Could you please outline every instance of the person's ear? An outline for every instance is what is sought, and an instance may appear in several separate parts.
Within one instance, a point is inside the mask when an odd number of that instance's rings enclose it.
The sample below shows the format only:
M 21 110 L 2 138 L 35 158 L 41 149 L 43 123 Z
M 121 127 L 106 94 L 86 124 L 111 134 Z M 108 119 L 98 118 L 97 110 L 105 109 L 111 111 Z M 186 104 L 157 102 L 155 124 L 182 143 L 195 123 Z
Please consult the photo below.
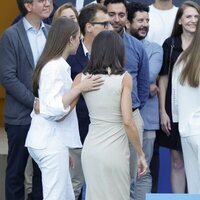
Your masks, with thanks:
M 182 25 L 181 20 L 180 18 L 178 21 L 178 25 Z
M 93 31 L 93 25 L 90 23 L 86 23 L 85 28 L 85 32 L 92 33 Z
M 28 12 L 31 12 L 32 10 L 32 3 L 24 3 L 24 6 Z
M 74 40 L 72 36 L 71 35 L 68 43 L 68 46 L 71 47 L 73 46 L 73 40 Z
M 126 20 L 126 22 L 125 26 L 127 30 L 130 30 L 130 25 L 131 25 L 129 20 Z

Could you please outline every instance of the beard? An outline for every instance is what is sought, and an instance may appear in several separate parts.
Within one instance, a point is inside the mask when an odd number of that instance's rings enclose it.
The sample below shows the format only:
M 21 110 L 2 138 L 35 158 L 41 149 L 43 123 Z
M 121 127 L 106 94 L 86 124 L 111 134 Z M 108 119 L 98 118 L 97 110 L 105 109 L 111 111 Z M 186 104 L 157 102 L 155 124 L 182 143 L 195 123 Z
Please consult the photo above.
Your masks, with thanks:
M 130 30 L 130 34 L 139 40 L 140 40 L 144 39 L 147 35 L 149 29 L 150 28 L 146 27 L 142 29 L 136 29 L 138 30 L 131 28 Z M 144 35 L 139 34 L 139 33 L 141 30 L 145 30 L 146 32 L 146 34 Z

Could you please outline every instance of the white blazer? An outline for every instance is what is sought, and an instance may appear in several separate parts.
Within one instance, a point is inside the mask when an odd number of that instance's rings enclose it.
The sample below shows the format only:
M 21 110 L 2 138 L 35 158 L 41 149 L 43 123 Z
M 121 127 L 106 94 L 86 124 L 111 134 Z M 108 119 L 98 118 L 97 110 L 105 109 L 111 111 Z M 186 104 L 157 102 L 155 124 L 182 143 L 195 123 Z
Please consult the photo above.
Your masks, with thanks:
M 179 130 L 181 137 L 186 137 L 194 135 L 199 135 L 200 133 L 200 87 L 195 88 L 191 87 L 186 81 L 182 86 L 180 83 L 180 75 L 183 68 L 183 63 L 178 63 L 180 64 L 175 64 L 172 76 L 172 114 L 173 122 L 178 122 L 179 124 Z
M 77 148 L 82 147 L 79 134 L 78 126 L 78 122 L 75 109 L 73 109 L 69 114 L 70 106 L 64 109 L 62 101 L 62 97 L 65 93 L 71 89 L 72 84 L 71 73 L 71 69 L 67 62 L 61 57 L 61 58 L 48 62 L 44 67 L 41 72 L 39 84 L 39 90 L 38 90 L 40 102 L 40 114 L 35 114 L 33 110 L 31 114 L 32 120 L 31 125 L 26 140 L 25 147 L 31 147 L 37 149 L 43 149 L 47 147 L 49 140 L 52 136 L 56 136 L 60 141 L 60 142 L 69 147 L 73 148 Z M 64 120 L 60 122 L 55 121 L 59 119 L 66 115 L 67 113 L 68 115 Z

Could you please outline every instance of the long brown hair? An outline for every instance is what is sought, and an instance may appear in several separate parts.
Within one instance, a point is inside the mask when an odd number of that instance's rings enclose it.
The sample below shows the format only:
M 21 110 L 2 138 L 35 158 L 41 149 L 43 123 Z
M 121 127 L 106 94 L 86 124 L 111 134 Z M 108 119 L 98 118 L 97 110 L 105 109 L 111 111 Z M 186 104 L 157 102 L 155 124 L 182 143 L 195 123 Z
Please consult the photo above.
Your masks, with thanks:
M 187 7 L 191 7 L 197 10 L 197 11 L 200 15 L 200 6 L 198 5 L 199 4 L 193 1 L 186 1 L 182 3 L 177 12 L 176 17 L 175 19 L 173 28 L 171 36 L 175 36 L 173 37 L 180 36 L 183 32 L 183 30 L 182 25 L 181 25 L 178 23 L 184 12 L 184 11 Z
M 61 17 L 54 22 L 49 32 L 45 46 L 43 51 L 37 63 L 36 68 L 33 74 L 33 92 L 34 96 L 38 97 L 38 92 L 40 75 L 41 71 L 45 65 L 46 64 L 51 60 L 54 59 L 61 57 L 65 49 L 67 44 L 69 43 L 71 35 L 74 39 L 79 31 L 79 28 L 78 23 L 75 22 L 71 19 L 63 18 Z
M 184 67 L 181 73 L 180 78 L 180 83 L 183 84 L 187 81 L 190 86 L 193 87 L 198 87 L 200 84 L 200 58 L 199 54 L 200 50 L 200 20 L 198 20 L 197 28 L 192 41 L 188 47 L 181 55 L 178 61 L 178 63 L 184 62 Z

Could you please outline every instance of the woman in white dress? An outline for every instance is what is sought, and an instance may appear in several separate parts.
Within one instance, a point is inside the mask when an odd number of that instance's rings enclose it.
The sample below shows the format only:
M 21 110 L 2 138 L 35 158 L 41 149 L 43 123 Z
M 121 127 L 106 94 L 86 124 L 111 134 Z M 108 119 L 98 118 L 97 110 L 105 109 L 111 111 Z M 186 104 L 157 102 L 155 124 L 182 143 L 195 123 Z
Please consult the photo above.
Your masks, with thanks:
M 83 92 L 84 99 L 88 108 L 90 119 L 89 131 L 85 140 L 82 152 L 82 163 L 83 171 L 86 183 L 86 200 L 130 200 L 130 165 L 129 161 L 130 157 L 128 138 L 130 139 L 138 155 L 138 175 L 141 176 L 146 173 L 147 166 L 139 140 L 138 132 L 132 117 L 132 103 L 131 99 L 132 83 L 132 79 L 129 73 L 124 71 L 124 44 L 122 39 L 118 34 L 113 31 L 103 31 L 97 35 L 93 42 L 90 60 L 88 65 L 84 73 L 77 76 L 75 80 L 78 84 L 87 74 L 101 75 L 104 83 L 98 91 L 87 92 Z
M 200 58 L 199 54 L 200 50 L 200 21 L 199 19 L 194 36 L 192 41 L 188 47 L 180 56 L 174 67 L 172 77 L 172 113 L 173 121 L 179 123 L 179 128 L 181 139 L 185 169 L 189 193 L 196 193 L 200 194 Z M 195 26 L 191 22 L 190 26 Z
M 71 54 L 75 54 L 79 44 L 80 36 L 80 31 L 77 23 L 70 19 L 64 18 L 60 18 L 54 22 L 50 30 L 43 53 L 40 57 L 33 75 L 33 94 L 40 99 L 40 113 L 36 114 L 33 110 L 31 126 L 27 136 L 25 145 L 28 149 L 31 156 L 37 163 L 42 173 L 43 198 L 46 200 L 75 200 L 69 172 L 69 158 L 68 147 L 77 148 L 81 147 L 81 144 L 79 136 L 77 119 L 75 110 L 74 109 L 75 103 L 71 104 L 72 102 L 81 92 L 93 89 L 98 89 L 99 82 L 98 78 L 88 77 L 71 89 L 72 84 L 70 67 L 66 61 L 66 58 Z

